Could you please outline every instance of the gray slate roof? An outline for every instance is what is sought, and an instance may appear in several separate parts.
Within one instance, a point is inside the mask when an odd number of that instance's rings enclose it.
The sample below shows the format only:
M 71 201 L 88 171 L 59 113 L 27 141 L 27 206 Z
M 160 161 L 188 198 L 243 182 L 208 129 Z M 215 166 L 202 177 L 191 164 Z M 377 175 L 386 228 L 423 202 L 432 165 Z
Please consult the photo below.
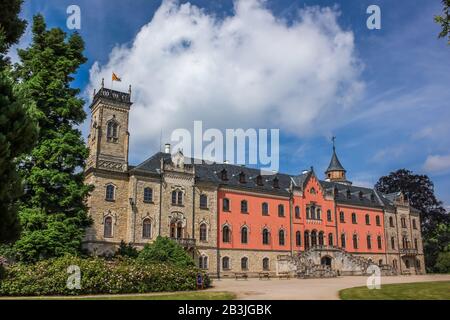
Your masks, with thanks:
M 331 171 L 346 171 L 340 162 L 335 151 L 335 149 L 333 146 L 333 152 L 331 160 L 326 172 L 327 173 Z

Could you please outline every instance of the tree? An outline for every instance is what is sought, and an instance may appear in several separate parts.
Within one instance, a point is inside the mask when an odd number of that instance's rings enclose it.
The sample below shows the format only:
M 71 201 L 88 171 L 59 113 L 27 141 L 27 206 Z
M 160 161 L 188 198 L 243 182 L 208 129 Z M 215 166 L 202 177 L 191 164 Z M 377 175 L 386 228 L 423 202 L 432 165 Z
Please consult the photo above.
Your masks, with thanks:
M 87 59 L 83 56 L 84 42 L 77 32 L 68 37 L 60 28 L 47 29 L 42 15 L 34 16 L 32 29 L 33 37 L 31 46 L 24 50 L 19 50 L 20 64 L 16 66 L 15 74 L 34 102 L 39 113 L 37 117 L 40 129 L 40 135 L 37 143 L 28 156 L 22 158 L 20 169 L 26 181 L 26 193 L 21 199 L 19 216 L 23 231 L 20 238 L 14 246 L 20 260 L 35 261 L 39 259 L 62 255 L 66 253 L 75 254 L 80 251 L 84 229 L 90 224 L 85 201 L 92 187 L 84 185 L 82 168 L 88 155 L 88 150 L 83 140 L 81 133 L 76 127 L 87 118 L 83 108 L 84 101 L 77 97 L 79 90 L 70 86 L 75 72 Z
M 420 211 L 421 227 L 424 243 L 424 248 L 427 267 L 433 271 L 439 253 L 444 251 L 449 246 L 450 240 L 450 216 L 443 207 L 442 202 L 437 199 L 434 193 L 434 187 L 433 183 L 427 175 L 417 175 L 410 171 L 405 169 L 401 169 L 391 173 L 387 176 L 381 177 L 374 187 L 382 193 L 389 193 L 401 191 L 408 197 L 411 206 Z
M 37 128 L 33 116 L 33 104 L 25 98 L 24 91 L 14 83 L 10 73 L 10 66 L 4 56 L 11 45 L 17 42 L 26 25 L 25 21 L 19 19 L 18 15 L 22 1 L 12 0 L 5 0 L 0 2 L 0 45 L 0 169 L 0 243 L 10 242 L 17 238 L 20 229 L 15 201 L 23 194 L 22 180 L 18 173 L 16 159 L 25 152 L 29 152 L 37 138 Z
M 183 267 L 196 266 L 193 260 L 181 246 L 174 241 L 166 237 L 158 236 L 155 242 L 146 245 L 143 250 L 139 254 L 138 259 L 142 262 L 148 263 L 155 262 L 164 262 L 173 264 L 177 266 Z
M 435 22 L 441 25 L 442 29 L 442 30 L 439 35 L 439 38 L 444 38 L 448 36 L 448 42 L 450 45 L 450 0 L 442 0 L 443 8 L 443 14 L 434 17 Z

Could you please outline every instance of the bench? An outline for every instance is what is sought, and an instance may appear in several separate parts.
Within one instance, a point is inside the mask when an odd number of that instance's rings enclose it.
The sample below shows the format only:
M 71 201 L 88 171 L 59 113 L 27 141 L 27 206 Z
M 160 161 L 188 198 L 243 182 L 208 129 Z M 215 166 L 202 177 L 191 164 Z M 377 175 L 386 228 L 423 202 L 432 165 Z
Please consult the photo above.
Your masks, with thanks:
M 289 272 L 282 272 L 278 274 L 279 278 L 282 279 L 290 279 L 291 276 Z
M 258 273 L 259 277 L 260 280 L 265 279 L 269 280 L 270 278 L 270 273 L 268 272 L 260 272 Z
M 237 271 L 235 274 L 235 278 L 236 280 L 241 279 L 247 280 L 248 276 L 247 273 L 237 273 Z

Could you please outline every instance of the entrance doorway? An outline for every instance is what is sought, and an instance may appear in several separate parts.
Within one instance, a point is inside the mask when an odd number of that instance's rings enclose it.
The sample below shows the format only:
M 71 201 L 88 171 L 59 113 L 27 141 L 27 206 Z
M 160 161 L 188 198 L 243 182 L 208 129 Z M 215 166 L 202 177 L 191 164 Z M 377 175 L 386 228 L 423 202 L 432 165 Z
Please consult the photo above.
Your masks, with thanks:
M 327 266 L 331 268 L 332 260 L 332 258 L 328 256 L 325 256 L 321 258 L 321 265 L 323 265 Z

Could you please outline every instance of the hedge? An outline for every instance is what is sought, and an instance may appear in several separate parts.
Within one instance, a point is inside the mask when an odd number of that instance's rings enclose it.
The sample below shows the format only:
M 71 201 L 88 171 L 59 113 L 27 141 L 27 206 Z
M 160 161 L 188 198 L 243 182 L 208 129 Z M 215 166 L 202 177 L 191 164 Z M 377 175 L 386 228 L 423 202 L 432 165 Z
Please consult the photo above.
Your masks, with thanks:
M 46 260 L 31 265 L 17 264 L 7 268 L 3 278 L 0 282 L 0 295 L 9 296 L 63 295 L 108 294 L 136 293 L 195 290 L 197 276 L 200 271 L 196 268 L 182 268 L 167 264 L 147 264 L 131 259 L 110 262 L 100 258 L 82 258 L 70 256 Z M 79 266 L 81 273 L 81 289 L 69 289 L 66 284 L 69 276 L 68 269 L 71 265 Z M 203 273 L 205 287 L 210 285 L 210 278 Z

